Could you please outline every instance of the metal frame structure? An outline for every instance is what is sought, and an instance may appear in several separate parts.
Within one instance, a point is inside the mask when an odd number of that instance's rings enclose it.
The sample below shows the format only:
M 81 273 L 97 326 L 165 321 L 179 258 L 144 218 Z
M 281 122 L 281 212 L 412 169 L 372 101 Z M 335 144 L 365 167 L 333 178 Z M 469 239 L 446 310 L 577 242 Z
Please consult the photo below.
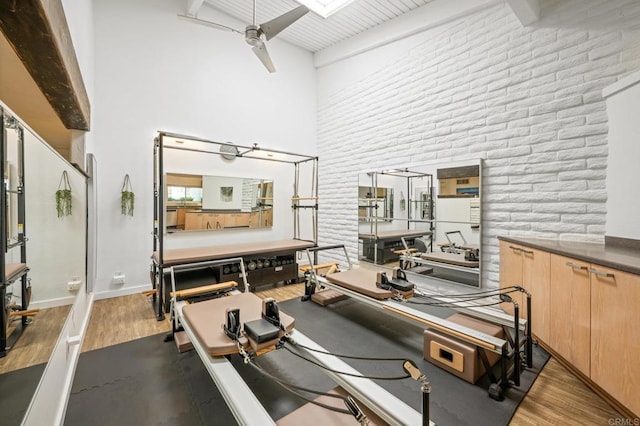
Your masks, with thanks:
M 533 349 L 533 339 L 531 333 L 531 295 L 526 292 L 527 314 L 527 319 L 520 319 L 519 306 L 514 302 L 514 313 L 513 317 L 502 313 L 494 312 L 486 308 L 465 307 L 453 310 L 502 326 L 505 334 L 504 339 L 489 335 L 453 322 L 413 309 L 399 301 L 389 300 L 378 300 L 330 282 L 324 277 L 318 275 L 314 268 L 310 268 L 308 278 L 311 282 L 306 284 L 307 288 L 313 291 L 319 287 L 325 287 L 339 292 L 381 311 L 390 313 L 403 320 L 433 328 L 475 346 L 482 362 L 490 378 L 489 395 L 493 398 L 498 400 L 502 399 L 502 390 L 511 385 L 520 386 L 520 378 L 522 371 L 522 362 L 530 369 L 533 365 L 532 353 Z M 337 249 L 343 249 L 350 270 L 351 264 L 344 244 L 306 249 L 310 264 L 312 264 L 311 253 L 316 255 L 318 251 Z M 500 378 L 495 376 L 484 351 L 490 351 L 500 355 Z M 445 296 L 437 298 L 444 302 L 454 302 Z M 524 358 L 520 357 L 521 349 L 524 353 Z
M 435 222 L 433 217 L 434 205 L 433 198 L 434 194 L 433 179 L 433 174 L 413 171 L 406 169 L 394 169 L 374 172 L 370 172 L 371 176 L 371 184 L 370 186 L 372 194 L 377 194 L 378 186 L 378 175 L 393 176 L 403 178 L 407 180 L 407 184 L 406 188 L 407 192 L 407 218 L 382 217 L 383 220 L 394 221 L 392 220 L 406 221 L 407 225 L 407 230 L 410 230 L 410 223 L 429 223 L 429 231 L 432 235 L 435 231 Z M 413 188 L 412 183 L 413 178 L 429 177 L 430 181 L 430 199 L 428 199 L 430 215 L 430 219 L 416 219 L 412 217 L 413 205 L 421 201 L 412 199 Z M 378 220 L 372 220 L 370 228 L 370 232 L 374 237 L 374 264 L 378 264 Z M 366 206 L 365 208 L 378 210 L 377 202 L 372 206 Z
M 164 311 L 162 306 L 164 298 L 163 289 L 164 267 L 164 214 L 165 206 L 164 191 L 165 187 L 164 164 L 165 149 L 194 152 L 229 157 L 293 164 L 295 168 L 294 193 L 291 200 L 294 213 L 294 239 L 300 240 L 300 211 L 304 209 L 311 209 L 312 221 L 313 243 L 317 245 L 318 225 L 317 219 L 318 203 L 318 157 L 259 147 L 256 143 L 252 146 L 245 146 L 210 140 L 192 136 L 168 132 L 160 131 L 154 141 L 154 181 L 153 185 L 154 201 L 153 252 L 158 252 L 158 262 L 152 262 L 151 271 L 153 289 L 157 290 L 152 295 L 152 303 L 156 312 L 156 316 L 159 321 L 164 319 Z M 300 185 L 299 181 L 300 171 L 300 165 L 312 161 L 312 184 L 310 197 L 299 197 Z M 165 138 L 199 143 L 199 148 L 184 147 L 177 144 L 166 144 Z M 235 148 L 235 152 L 227 150 L 221 151 L 222 146 Z
M 29 284 L 28 275 L 29 270 L 26 266 L 26 241 L 25 207 L 24 156 L 24 129 L 16 119 L 0 107 L 0 177 L 3 183 L 0 193 L 0 307 L 0 357 L 5 357 L 8 351 L 22 334 L 32 320 L 27 316 L 22 316 L 20 323 L 8 338 L 7 329 L 9 318 L 7 314 L 7 287 L 19 279 L 21 283 L 21 310 L 25 311 L 28 307 L 27 293 Z M 18 184 L 16 190 L 11 189 L 5 179 L 7 156 L 7 141 L 5 133 L 5 129 L 15 129 L 18 134 Z M 9 226 L 7 222 L 7 209 L 9 208 L 7 194 L 17 194 L 17 237 L 15 242 L 8 243 L 7 239 Z M 14 247 L 20 247 L 20 262 L 23 266 L 12 277 L 7 277 L 6 253 Z

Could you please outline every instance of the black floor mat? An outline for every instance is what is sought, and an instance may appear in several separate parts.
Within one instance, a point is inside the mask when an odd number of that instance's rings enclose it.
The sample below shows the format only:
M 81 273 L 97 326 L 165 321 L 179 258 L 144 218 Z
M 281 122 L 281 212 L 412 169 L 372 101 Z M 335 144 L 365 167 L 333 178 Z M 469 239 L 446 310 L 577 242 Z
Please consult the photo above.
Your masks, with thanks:
M 158 335 L 81 354 L 65 420 L 66 425 L 224 425 L 236 422 L 195 351 L 178 354 L 173 343 L 163 343 L 163 335 Z M 422 360 L 422 328 L 411 324 L 352 300 L 346 300 L 324 308 L 310 302 L 295 300 L 280 303 L 280 308 L 296 318 L 296 328 L 330 351 L 377 357 L 406 357 L 413 360 L 427 376 L 432 386 L 431 401 L 431 419 L 440 425 L 505 425 L 549 356 L 537 348 L 534 355 L 534 369 L 523 374 L 521 388 L 509 388 L 505 393 L 505 401 L 497 402 L 488 397 L 485 380 L 476 385 L 472 385 Z M 323 372 L 283 350 L 278 350 L 259 357 L 257 362 L 271 373 L 302 386 L 326 391 L 336 386 Z M 230 360 L 273 418 L 278 419 L 303 404 L 303 400 L 293 396 L 249 366 L 243 364 L 237 355 Z M 420 410 L 422 400 L 418 383 L 412 380 L 376 382 L 415 409 Z M 382 376 L 395 376 L 403 373 L 400 362 L 368 362 L 356 360 L 344 360 L 364 374 Z M 438 310 L 434 315 L 446 315 L 446 310 Z
M 308 302 L 293 300 L 281 303 L 281 309 L 296 318 L 296 328 L 330 351 L 385 357 L 406 357 L 414 361 L 432 385 L 430 397 L 431 420 L 440 425 L 507 425 L 518 405 L 549 358 L 548 354 L 540 348 L 534 346 L 533 367 L 521 375 L 521 386 L 508 388 L 505 392 L 505 401 L 496 401 L 489 398 L 487 390 L 489 381 L 486 376 L 473 385 L 423 360 L 423 327 L 410 323 L 354 300 L 349 299 L 324 307 Z M 417 410 L 421 409 L 421 395 L 417 382 L 410 380 L 396 381 L 377 381 L 378 384 Z M 399 367 L 388 362 L 349 361 L 349 364 L 364 374 L 384 376 L 398 373 Z M 428 312 L 436 316 L 446 317 L 452 312 L 448 309 L 429 307 Z M 419 306 L 411 304 L 411 308 L 422 310 Z
M 8 426 L 20 425 L 46 366 L 45 363 L 2 374 L 0 374 L 0 415 L 2 419 L 0 424 Z

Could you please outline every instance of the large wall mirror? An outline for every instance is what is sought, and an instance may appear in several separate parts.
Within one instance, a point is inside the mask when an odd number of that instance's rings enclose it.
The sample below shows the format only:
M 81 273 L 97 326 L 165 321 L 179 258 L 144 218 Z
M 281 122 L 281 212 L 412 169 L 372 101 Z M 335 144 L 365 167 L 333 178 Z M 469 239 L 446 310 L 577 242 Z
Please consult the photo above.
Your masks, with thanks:
M 0 360 L 0 405 L 4 424 L 20 424 L 63 327 L 78 293 L 86 290 L 87 198 L 87 181 L 85 175 L 77 170 L 0 104 L 0 114 L 3 118 L 1 141 L 3 146 L 5 203 L 2 225 L 6 233 L 6 251 L 2 256 L 6 274 L 17 264 L 24 264 L 27 268 L 24 284 L 21 278 L 7 281 L 2 289 L 2 303 L 7 346 Z M 69 197 L 72 205 L 59 216 L 57 208 L 61 201 L 56 202 L 56 193 L 66 185 L 70 188 Z
M 171 173 L 166 173 L 166 199 L 165 224 L 167 232 L 218 230 L 238 228 L 269 228 L 273 226 L 273 179 L 264 179 Z
M 410 251 L 415 261 L 413 265 L 423 266 L 422 271 L 428 270 L 427 279 L 445 283 L 450 282 L 481 287 L 481 160 L 472 160 L 461 162 L 423 164 L 410 167 L 364 172 L 359 175 L 358 197 L 359 255 L 360 260 L 394 267 Z

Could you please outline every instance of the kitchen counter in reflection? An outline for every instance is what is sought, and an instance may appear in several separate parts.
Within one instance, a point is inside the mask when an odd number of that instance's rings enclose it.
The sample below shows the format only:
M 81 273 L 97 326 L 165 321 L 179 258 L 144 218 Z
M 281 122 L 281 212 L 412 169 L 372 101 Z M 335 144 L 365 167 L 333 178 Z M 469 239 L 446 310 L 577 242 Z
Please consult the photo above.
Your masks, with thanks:
M 211 230 L 233 228 L 258 228 L 271 227 L 273 223 L 273 213 L 272 209 L 248 212 L 232 211 L 208 210 L 188 210 L 184 212 L 184 230 Z M 179 214 L 177 225 L 180 226 Z

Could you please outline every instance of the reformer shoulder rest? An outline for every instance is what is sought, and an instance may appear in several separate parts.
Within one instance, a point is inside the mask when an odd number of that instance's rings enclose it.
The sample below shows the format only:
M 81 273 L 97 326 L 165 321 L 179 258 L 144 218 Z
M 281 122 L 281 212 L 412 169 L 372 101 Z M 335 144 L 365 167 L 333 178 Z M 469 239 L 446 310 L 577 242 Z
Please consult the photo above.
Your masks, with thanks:
M 377 274 L 376 285 L 378 288 L 389 289 L 394 289 L 400 291 L 406 292 L 411 290 L 414 288 L 414 284 L 406 280 L 404 274 L 400 275 L 396 278 L 389 280 L 385 272 L 380 272 Z

